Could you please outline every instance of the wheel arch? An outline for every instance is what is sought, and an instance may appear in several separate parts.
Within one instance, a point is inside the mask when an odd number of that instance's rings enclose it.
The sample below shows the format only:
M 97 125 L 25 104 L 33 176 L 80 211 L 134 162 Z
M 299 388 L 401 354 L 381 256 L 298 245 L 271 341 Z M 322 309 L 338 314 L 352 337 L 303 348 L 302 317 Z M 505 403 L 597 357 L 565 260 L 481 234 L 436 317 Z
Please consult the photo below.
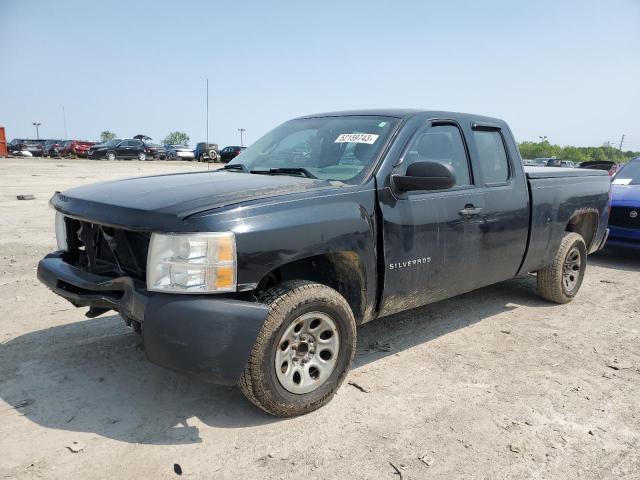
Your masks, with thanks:
M 599 221 L 599 212 L 595 209 L 588 208 L 576 211 L 570 218 L 564 231 L 577 233 L 581 235 L 584 240 L 588 252 L 590 252 L 596 237 Z
M 267 290 L 283 282 L 291 280 L 306 280 L 320 283 L 334 289 L 344 297 L 351 308 L 357 323 L 362 323 L 368 320 L 370 315 L 367 299 L 367 289 L 372 286 L 367 286 L 366 272 L 363 259 L 356 251 L 339 251 L 335 252 L 324 253 L 297 259 L 279 266 L 265 274 L 258 283 L 255 292 L 259 296 Z

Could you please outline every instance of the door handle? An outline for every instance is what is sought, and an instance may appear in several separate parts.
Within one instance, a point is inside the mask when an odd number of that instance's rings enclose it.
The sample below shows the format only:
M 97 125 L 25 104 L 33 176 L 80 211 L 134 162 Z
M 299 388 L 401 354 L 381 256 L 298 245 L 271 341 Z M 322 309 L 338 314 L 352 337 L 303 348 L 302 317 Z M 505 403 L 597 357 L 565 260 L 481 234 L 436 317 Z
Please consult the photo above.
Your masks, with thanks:
M 475 207 L 475 206 L 471 204 L 467 204 L 463 209 L 459 211 L 459 214 L 464 217 L 469 217 L 477 215 L 483 210 L 479 207 Z

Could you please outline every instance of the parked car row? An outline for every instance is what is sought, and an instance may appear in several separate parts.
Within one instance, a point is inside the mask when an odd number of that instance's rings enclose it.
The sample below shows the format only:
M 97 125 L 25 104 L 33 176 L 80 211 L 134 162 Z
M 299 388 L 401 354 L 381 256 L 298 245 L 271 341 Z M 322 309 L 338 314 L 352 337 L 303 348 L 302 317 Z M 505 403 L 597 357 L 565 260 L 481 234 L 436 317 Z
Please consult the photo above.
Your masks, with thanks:
M 554 157 L 539 157 L 541 158 L 529 159 L 524 159 L 522 163 L 526 166 L 534 166 L 555 167 L 572 168 L 576 168 L 580 163 L 568 160 L 564 160 L 558 159 Z
M 21 156 L 52 157 L 66 157 L 74 155 L 80 157 L 85 157 L 87 151 L 95 142 L 75 140 L 47 139 L 14 139 L 7 145 L 8 154 L 12 155 Z
M 136 138 L 124 139 L 115 139 L 100 143 L 79 140 L 43 139 L 14 139 L 7 146 L 9 155 L 36 157 L 67 157 L 74 156 L 92 159 L 102 159 L 113 160 L 117 159 L 160 160 L 220 161 L 226 163 L 240 154 L 247 147 L 237 146 L 228 146 L 219 151 L 218 144 L 201 142 L 197 144 L 195 150 L 184 145 L 169 144 L 161 145 L 150 142 L 151 138 L 139 134 Z
M 543 157 L 542 158 L 528 159 L 523 159 L 523 165 L 528 166 L 557 167 L 568 168 L 582 168 L 607 171 L 611 177 L 624 165 L 610 161 L 594 161 L 576 162 L 568 160 L 563 160 L 552 157 L 549 158 Z

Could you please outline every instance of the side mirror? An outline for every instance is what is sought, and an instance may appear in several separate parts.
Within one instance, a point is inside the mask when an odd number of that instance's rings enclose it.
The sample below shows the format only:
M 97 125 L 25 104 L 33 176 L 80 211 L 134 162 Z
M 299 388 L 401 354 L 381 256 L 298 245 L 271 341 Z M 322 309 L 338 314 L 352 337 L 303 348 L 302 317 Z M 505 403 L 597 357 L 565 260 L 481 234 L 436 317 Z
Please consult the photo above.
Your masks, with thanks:
M 429 190 L 438 190 L 451 188 L 455 185 L 456 181 L 455 173 L 450 166 L 439 162 L 425 161 L 421 161 L 410 164 L 407 168 L 406 175 L 392 175 L 392 179 L 396 187 L 402 191 Z

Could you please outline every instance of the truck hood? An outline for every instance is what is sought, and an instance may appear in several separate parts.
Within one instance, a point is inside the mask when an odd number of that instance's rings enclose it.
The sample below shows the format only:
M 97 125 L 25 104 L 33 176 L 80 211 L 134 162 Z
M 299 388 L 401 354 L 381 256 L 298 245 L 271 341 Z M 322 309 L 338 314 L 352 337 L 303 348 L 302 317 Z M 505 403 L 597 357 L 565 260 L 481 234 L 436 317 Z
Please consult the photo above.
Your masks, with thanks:
M 622 206 L 636 206 L 640 205 L 640 185 L 620 185 L 612 184 L 612 204 Z
M 51 200 L 52 206 L 62 213 L 91 222 L 137 230 L 167 231 L 184 228 L 184 220 L 196 213 L 249 201 L 336 187 L 327 181 L 280 175 L 249 174 L 236 172 L 214 171 L 173 174 L 134 178 L 87 185 L 56 193 Z

